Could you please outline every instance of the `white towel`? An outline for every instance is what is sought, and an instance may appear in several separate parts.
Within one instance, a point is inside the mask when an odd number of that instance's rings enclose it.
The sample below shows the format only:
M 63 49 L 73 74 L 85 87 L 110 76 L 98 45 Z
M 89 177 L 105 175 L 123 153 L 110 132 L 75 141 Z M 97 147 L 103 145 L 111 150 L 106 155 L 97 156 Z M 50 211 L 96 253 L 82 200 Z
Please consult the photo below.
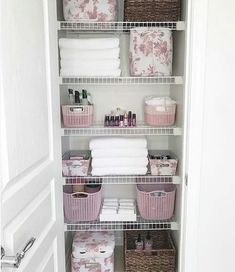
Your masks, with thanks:
M 60 74 L 60 76 L 65 77 L 100 77 L 104 76 L 111 77 L 120 77 L 121 73 L 121 70 L 119 69 L 112 70 L 99 68 L 95 67 L 91 70 L 86 70 L 81 67 L 82 68 L 66 69 L 61 69 Z
M 111 149 L 107 149 L 103 148 L 105 149 L 96 149 L 92 150 L 91 154 L 92 158 L 107 158 L 107 157 L 111 158 L 116 157 L 114 158 L 123 157 L 147 157 L 148 152 L 147 149 L 148 148 L 133 148 L 117 149 L 115 148 Z
M 133 209 L 129 208 L 125 209 L 126 208 L 121 208 L 118 210 L 118 214 L 134 214 L 135 212 L 134 207 Z
M 107 148 L 107 149 L 112 148 L 124 148 L 122 149 L 129 148 L 146 148 L 147 146 L 147 142 L 146 138 L 142 138 L 142 137 L 137 138 L 127 137 L 129 138 L 121 137 L 103 137 L 101 138 L 96 138 L 91 140 L 89 144 L 90 150 L 98 149 L 102 149 Z
M 138 158 L 133 158 L 135 157 L 130 158 L 126 157 L 127 158 L 96 158 L 92 159 L 92 167 L 132 167 L 143 167 L 147 166 L 148 162 L 147 156 L 142 158 L 140 157 Z
M 62 59 L 67 60 L 100 60 L 119 59 L 120 49 L 119 47 L 110 49 L 90 50 L 81 50 L 73 49 L 61 48 L 60 53 L 61 60 Z
M 84 50 L 91 49 L 108 49 L 115 48 L 119 47 L 119 38 L 113 37 L 115 38 L 95 38 L 83 39 L 79 39 L 63 38 L 59 39 L 59 44 L 60 48 L 71 48 Z
M 173 100 L 169 97 L 161 97 L 149 96 L 145 98 L 145 103 L 149 105 L 160 106 L 165 106 L 172 105 L 176 104 L 176 101 Z
M 147 167 L 105 167 L 103 168 L 93 168 L 92 171 L 92 175 L 95 176 L 112 175 L 145 175 L 147 172 Z
M 73 60 L 63 60 L 62 58 L 61 63 L 61 68 L 64 69 L 73 69 L 77 71 L 90 70 L 96 69 L 114 70 L 115 70 L 119 68 L 120 66 L 120 61 L 119 59 L 115 60 L 95 60 L 97 61 L 91 60 L 87 61 Z

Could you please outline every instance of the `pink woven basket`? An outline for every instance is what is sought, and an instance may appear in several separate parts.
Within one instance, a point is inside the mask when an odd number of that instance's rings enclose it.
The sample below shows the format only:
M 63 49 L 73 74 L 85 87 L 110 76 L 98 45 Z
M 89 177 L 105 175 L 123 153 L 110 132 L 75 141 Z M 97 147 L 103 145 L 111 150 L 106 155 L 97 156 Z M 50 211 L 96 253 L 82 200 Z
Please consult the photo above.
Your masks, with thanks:
M 172 184 L 146 184 L 148 185 L 142 184 L 138 184 L 137 187 L 137 201 L 138 207 L 140 214 L 144 219 L 151 220 L 165 220 L 171 218 L 173 214 L 174 209 L 176 186 Z
M 92 194 L 83 192 L 75 193 L 72 192 L 72 186 L 64 186 L 63 201 L 64 199 L 64 212 L 66 219 L 67 219 L 71 222 L 88 221 L 92 221 L 97 219 L 98 217 L 101 205 L 101 189 L 97 192 Z
M 93 105 L 81 106 L 62 105 L 62 111 L 64 126 L 67 127 L 88 127 L 92 125 L 93 121 Z
M 176 104 L 164 106 L 165 110 L 163 111 L 158 110 L 158 108 L 157 106 L 149 105 L 145 103 L 144 107 L 144 111 L 145 121 L 148 125 L 155 126 L 170 126 L 174 124 L 175 122 Z

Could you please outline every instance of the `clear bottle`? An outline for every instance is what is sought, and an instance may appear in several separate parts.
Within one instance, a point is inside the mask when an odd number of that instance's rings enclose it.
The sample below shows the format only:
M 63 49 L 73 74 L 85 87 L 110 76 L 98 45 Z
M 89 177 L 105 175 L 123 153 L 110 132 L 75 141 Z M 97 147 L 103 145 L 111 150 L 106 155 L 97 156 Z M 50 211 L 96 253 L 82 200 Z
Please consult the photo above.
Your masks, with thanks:
M 74 98 L 73 89 L 68 89 L 68 103 L 71 105 L 75 104 L 74 103 Z
M 138 237 L 136 241 L 135 240 L 136 250 L 143 250 L 144 244 L 142 238 L 141 240 L 141 236 L 139 232 Z
M 150 232 L 148 232 L 144 243 L 145 251 L 146 255 L 152 255 L 153 242 L 150 235 Z
M 126 112 L 124 115 L 124 126 L 127 127 L 128 125 L 128 116 Z

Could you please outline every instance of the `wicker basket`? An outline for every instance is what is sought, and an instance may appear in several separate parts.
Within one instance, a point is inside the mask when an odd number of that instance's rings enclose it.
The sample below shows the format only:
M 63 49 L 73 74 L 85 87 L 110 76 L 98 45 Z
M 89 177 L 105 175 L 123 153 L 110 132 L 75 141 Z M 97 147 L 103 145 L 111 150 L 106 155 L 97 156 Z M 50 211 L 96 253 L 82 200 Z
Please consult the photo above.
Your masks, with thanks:
M 135 250 L 135 241 L 140 233 L 143 240 L 146 236 L 148 231 L 126 231 L 124 235 L 124 245 L 125 267 L 125 271 L 128 272 L 176 272 L 176 250 L 171 236 L 168 231 L 150 231 L 150 234 L 153 241 L 153 250 L 145 252 L 145 250 L 139 251 Z
M 145 21 L 176 21 L 180 20 L 180 0 L 125 0 L 124 9 L 124 20 L 127 21 L 132 21 L 136 22 Z

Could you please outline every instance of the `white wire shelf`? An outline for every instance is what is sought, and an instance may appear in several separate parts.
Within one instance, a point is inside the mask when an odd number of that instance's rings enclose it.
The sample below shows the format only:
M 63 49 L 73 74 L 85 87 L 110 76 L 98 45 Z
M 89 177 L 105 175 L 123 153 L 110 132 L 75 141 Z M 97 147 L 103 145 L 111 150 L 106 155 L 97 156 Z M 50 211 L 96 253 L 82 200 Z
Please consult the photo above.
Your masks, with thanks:
M 140 27 L 156 27 L 167 28 L 172 30 L 176 30 L 180 31 L 185 30 L 185 22 L 183 21 L 171 22 L 173 21 L 165 22 L 88 22 L 68 21 L 59 21 L 58 24 L 58 30 L 67 30 L 83 32 L 129 32 L 131 28 Z
M 159 221 L 153 220 L 146 220 L 139 216 L 137 216 L 137 221 L 133 222 L 134 221 L 126 222 L 114 222 L 116 221 L 109 222 L 103 221 L 105 222 L 100 222 L 99 220 L 86 222 L 72 223 L 65 223 L 64 227 L 65 231 L 96 231 L 113 230 L 117 231 L 130 230 L 178 230 L 179 228 L 178 223 L 172 218 L 168 220 Z
M 59 81 L 60 81 L 61 86 L 63 84 L 67 84 L 88 85 L 132 85 L 132 84 L 136 85 L 140 85 L 167 84 L 183 84 L 183 77 L 181 76 L 159 76 L 157 77 L 60 77 Z
M 153 176 L 149 174 L 145 175 L 140 175 L 134 176 L 136 175 L 124 176 L 95 176 L 75 177 L 63 177 L 63 185 L 68 185 L 84 183 L 87 184 L 111 184 L 116 185 L 120 184 L 122 185 L 143 184 L 157 184 L 155 183 L 162 184 L 181 184 L 181 180 L 180 176 Z
M 158 136 L 178 136 L 182 134 L 182 132 L 181 128 L 177 127 L 154 127 L 142 125 L 139 125 L 135 127 L 105 127 L 98 125 L 93 125 L 93 126 L 85 128 L 62 128 L 62 136 L 81 136 L 79 137 L 87 136 L 102 136 L 117 135 L 130 136 L 134 135 L 145 136 L 149 136 L 153 135 Z

